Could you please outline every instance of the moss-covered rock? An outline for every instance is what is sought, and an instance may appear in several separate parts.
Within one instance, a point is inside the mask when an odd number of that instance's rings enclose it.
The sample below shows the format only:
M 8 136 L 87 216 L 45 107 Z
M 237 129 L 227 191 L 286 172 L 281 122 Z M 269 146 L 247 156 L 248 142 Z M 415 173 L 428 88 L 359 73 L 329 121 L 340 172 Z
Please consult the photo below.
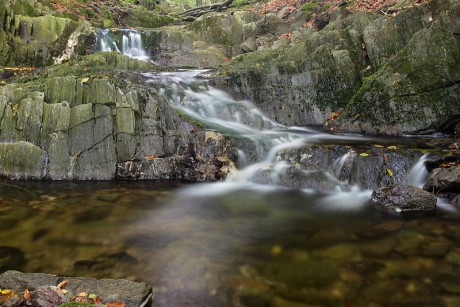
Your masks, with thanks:
M 366 79 L 363 85 L 348 105 L 342 119 L 345 128 L 353 129 L 352 125 L 359 124 L 359 129 L 369 132 L 391 134 L 401 134 L 426 133 L 453 128 L 460 114 L 460 89 L 457 81 L 460 77 L 460 41 L 459 36 L 443 29 L 437 21 L 429 28 L 424 29 L 416 33 L 406 47 L 374 74 Z M 358 123 L 353 123 L 353 118 L 359 114 L 360 118 Z
M 34 1 L 10 0 L 0 3 L 0 13 L 4 20 L 0 29 L 0 65 L 19 66 L 41 66 L 50 65 L 64 53 L 68 53 L 67 58 L 70 58 L 74 53 L 83 51 L 74 49 L 76 44 L 83 36 L 87 37 L 91 36 L 90 32 L 83 22 L 79 23 L 67 18 L 62 18 L 50 15 L 50 9 L 40 1 Z
M 2 176 L 14 179 L 38 179 L 43 178 L 47 160 L 47 153 L 37 146 L 27 142 L 19 141 L 21 142 L 9 143 L 0 143 L 0 171 Z
M 41 78 L 3 86 L 3 93 L 0 97 L 0 176 L 15 178 L 67 180 L 104 180 L 120 178 L 160 179 L 175 178 L 190 180 L 214 180 L 225 176 L 225 170 L 220 170 L 225 163 L 221 157 L 226 155 L 227 147 L 225 139 L 212 144 L 205 141 L 205 133 L 178 115 L 166 101 L 140 81 L 144 78 L 136 72 L 120 71 L 109 67 L 156 67 L 152 64 L 141 62 L 116 53 L 102 53 L 85 57 L 80 60 L 47 68 L 39 73 Z

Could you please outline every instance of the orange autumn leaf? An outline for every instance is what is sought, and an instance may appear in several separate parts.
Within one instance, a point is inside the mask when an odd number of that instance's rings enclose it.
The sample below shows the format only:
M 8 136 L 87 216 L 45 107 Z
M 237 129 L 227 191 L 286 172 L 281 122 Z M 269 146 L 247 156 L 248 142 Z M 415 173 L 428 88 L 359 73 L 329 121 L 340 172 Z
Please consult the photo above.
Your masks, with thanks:
M 68 280 L 65 280 L 63 281 L 57 285 L 57 288 L 61 289 L 66 286 L 69 282 Z
M 146 156 L 145 155 L 144 160 L 151 160 L 159 158 L 155 155 L 148 155 L 150 156 Z
M 105 305 L 107 307 L 124 307 L 126 306 L 125 303 L 124 303 L 120 301 L 112 301 L 114 302 L 110 302 Z
M 31 297 L 30 293 L 28 289 L 25 289 L 24 294 L 24 299 L 29 300 L 31 299 Z

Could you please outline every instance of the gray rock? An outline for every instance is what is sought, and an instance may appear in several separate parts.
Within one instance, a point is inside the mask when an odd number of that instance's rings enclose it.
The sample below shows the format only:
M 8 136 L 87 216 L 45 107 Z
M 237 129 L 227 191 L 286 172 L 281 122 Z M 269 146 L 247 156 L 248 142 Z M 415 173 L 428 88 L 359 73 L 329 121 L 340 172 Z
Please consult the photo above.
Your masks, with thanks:
M 423 188 L 427 191 L 434 193 L 440 196 L 449 196 L 456 195 L 460 194 L 460 166 L 455 166 L 448 168 L 437 168 L 432 171 L 429 176 Z
M 407 214 L 431 214 L 435 212 L 436 208 L 436 198 L 434 195 L 414 186 L 402 185 L 392 185 L 375 190 L 372 194 L 370 203 L 372 207 L 380 211 L 394 215 Z
M 21 141 L 20 142 L 10 143 L 0 143 L 0 172 L 2 175 L 12 179 L 40 179 L 44 177 L 47 158 L 47 153 L 34 144 Z
M 452 204 L 456 207 L 460 209 L 460 195 L 458 195 L 452 200 Z
M 73 277 L 59 277 L 54 275 L 37 273 L 31 273 L 27 274 L 16 271 L 8 271 L 0 275 L 0 288 L 7 289 L 13 289 L 19 293 L 24 292 L 25 288 L 36 292 L 45 291 L 47 292 L 59 283 L 65 280 L 70 281 L 64 286 L 67 291 L 65 297 L 67 299 L 73 296 L 77 296 L 80 292 L 92 293 L 96 294 L 105 303 L 116 301 L 122 301 L 128 307 L 137 307 L 147 300 L 152 295 L 152 287 L 144 283 L 130 281 L 126 280 L 100 279 Z M 49 298 L 56 299 L 56 295 L 46 295 L 41 297 L 45 299 Z

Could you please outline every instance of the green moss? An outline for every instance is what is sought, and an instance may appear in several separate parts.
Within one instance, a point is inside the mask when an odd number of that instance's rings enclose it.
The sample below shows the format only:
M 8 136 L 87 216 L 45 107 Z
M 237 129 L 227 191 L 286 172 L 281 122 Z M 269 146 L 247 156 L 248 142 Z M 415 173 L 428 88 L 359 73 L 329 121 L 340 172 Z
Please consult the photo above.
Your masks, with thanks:
M 205 129 L 206 129 L 206 125 L 205 124 L 198 121 L 184 113 L 177 109 L 174 109 L 176 113 L 177 114 L 184 119 L 189 122 L 193 124 L 198 127 Z

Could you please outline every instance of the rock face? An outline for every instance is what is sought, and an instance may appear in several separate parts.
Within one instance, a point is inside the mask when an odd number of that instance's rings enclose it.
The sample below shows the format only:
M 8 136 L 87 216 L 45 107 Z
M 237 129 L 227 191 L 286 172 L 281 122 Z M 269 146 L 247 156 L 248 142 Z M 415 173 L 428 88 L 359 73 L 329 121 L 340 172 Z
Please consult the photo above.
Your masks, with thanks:
M 432 194 L 414 186 L 402 185 L 393 185 L 374 190 L 374 191 L 371 197 L 371 206 L 376 209 L 383 212 L 396 215 L 405 214 L 432 214 L 436 209 L 436 197 Z
M 447 168 L 437 168 L 432 171 L 429 176 L 423 188 L 427 191 L 434 193 L 438 195 L 451 196 L 460 194 L 460 166 L 454 166 Z
M 445 130 L 452 131 L 460 115 L 459 92 L 460 39 L 458 33 L 458 25 L 460 18 L 459 2 L 452 0 L 434 0 L 424 5 L 403 10 L 394 16 L 383 16 L 365 12 L 353 14 L 343 19 L 337 18 L 320 31 L 316 32 L 305 30 L 298 37 L 287 44 L 276 43 L 271 47 L 236 58 L 222 69 L 226 74 L 218 84 L 241 98 L 249 98 L 268 115 L 281 123 L 289 125 L 322 125 L 333 111 L 344 110 L 339 120 L 334 123 L 341 130 L 388 134 L 417 134 Z
M 226 157 L 227 145 L 224 138 L 212 133 L 201 131 L 198 127 L 179 116 L 165 100 L 147 87 L 131 83 L 129 79 L 143 80 L 141 76 L 135 73 L 111 71 L 111 78 L 104 74 L 94 75 L 85 78 L 72 71 L 73 63 L 49 68 L 46 81 L 34 81 L 22 84 L 9 84 L 3 88 L 0 97 L 0 175 L 12 178 L 49 179 L 66 180 L 152 179 L 215 180 L 225 176 L 224 166 L 230 162 Z M 81 67 L 95 65 L 107 67 L 137 68 L 152 65 L 127 58 L 119 54 L 108 53 L 89 56 Z
M 42 3 L 38 1 L 29 2 L 18 0 L 13 1 L 3 1 L 0 5 L 0 15 L 4 20 L 0 28 L 0 65 L 19 66 L 43 66 L 51 64 L 68 48 L 72 49 L 69 53 L 76 53 L 83 54 L 88 51 L 84 47 L 73 49 L 79 44 L 85 46 L 92 40 L 92 36 L 88 26 L 83 23 L 78 23 L 70 19 L 53 16 L 48 14 L 50 9 L 47 7 L 43 7 Z M 70 37 L 74 43 L 68 46 Z
M 55 275 L 36 273 L 27 274 L 16 271 L 7 271 L 0 275 L 0 288 L 5 289 L 11 289 L 19 293 L 23 293 L 27 288 L 31 293 L 32 300 L 37 296 L 37 304 L 42 296 L 42 303 L 38 306 L 56 306 L 56 304 L 52 305 L 47 305 L 43 298 L 42 292 L 51 290 L 64 280 L 70 281 L 65 286 L 66 292 L 65 296 L 60 292 L 55 292 L 60 294 L 59 302 L 68 301 L 69 297 L 76 296 L 81 292 L 93 293 L 99 297 L 103 303 L 107 303 L 117 301 L 123 302 L 128 307 L 138 307 L 149 299 L 152 293 L 152 287 L 144 283 L 134 282 L 126 280 L 103 279 L 64 277 L 59 277 Z M 46 296 L 49 302 L 49 295 Z

